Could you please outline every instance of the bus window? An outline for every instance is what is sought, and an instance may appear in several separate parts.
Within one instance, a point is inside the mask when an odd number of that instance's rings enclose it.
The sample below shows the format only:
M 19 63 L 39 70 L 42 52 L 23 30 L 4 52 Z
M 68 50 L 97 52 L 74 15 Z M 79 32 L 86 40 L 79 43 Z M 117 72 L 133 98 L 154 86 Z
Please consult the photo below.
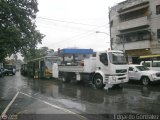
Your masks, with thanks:
M 160 62 L 157 62 L 157 67 L 160 67 Z
M 48 69 L 52 69 L 52 60 L 46 60 L 45 62 L 46 66 Z
M 147 67 L 150 67 L 150 62 L 144 62 L 143 65 Z
M 156 62 L 153 62 L 152 67 L 158 67 Z
M 160 62 L 155 61 L 155 63 L 154 61 L 152 67 L 160 67 Z

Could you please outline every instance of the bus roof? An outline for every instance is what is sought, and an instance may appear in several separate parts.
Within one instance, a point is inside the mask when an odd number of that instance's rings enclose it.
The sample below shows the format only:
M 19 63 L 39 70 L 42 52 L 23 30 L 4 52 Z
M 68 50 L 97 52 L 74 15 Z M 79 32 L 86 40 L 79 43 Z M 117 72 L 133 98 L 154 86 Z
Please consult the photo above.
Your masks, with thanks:
M 57 56 L 45 56 L 43 57 L 37 58 L 27 61 L 30 62 L 40 60 L 42 60 L 46 58 L 57 58 Z

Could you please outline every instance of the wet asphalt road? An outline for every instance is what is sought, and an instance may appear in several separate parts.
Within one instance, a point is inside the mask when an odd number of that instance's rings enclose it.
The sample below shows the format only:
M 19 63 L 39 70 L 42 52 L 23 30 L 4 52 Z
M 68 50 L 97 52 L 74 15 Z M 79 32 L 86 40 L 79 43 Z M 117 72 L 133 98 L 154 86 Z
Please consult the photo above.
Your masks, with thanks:
M 82 84 L 72 83 L 63 83 L 60 81 L 52 79 L 49 80 L 45 79 L 41 80 L 28 78 L 23 76 L 22 77 L 18 71 L 15 76 L 5 76 L 4 78 L 0 78 L 0 114 L 4 111 L 17 92 L 18 92 L 18 95 L 13 103 L 9 108 L 7 112 L 7 115 L 13 118 L 22 115 L 23 120 L 24 115 L 29 114 L 32 118 L 40 120 L 41 118 L 49 120 L 49 117 L 59 119 L 64 118 L 63 119 L 67 120 L 67 118 L 76 120 L 85 120 L 86 118 L 94 120 L 95 119 L 108 119 L 111 117 L 108 115 L 119 114 L 160 114 L 160 84 L 155 84 L 148 87 L 144 87 L 144 86 L 136 83 L 132 84 L 131 83 L 123 85 L 123 88 L 114 88 L 107 90 L 98 90 L 91 86 Z

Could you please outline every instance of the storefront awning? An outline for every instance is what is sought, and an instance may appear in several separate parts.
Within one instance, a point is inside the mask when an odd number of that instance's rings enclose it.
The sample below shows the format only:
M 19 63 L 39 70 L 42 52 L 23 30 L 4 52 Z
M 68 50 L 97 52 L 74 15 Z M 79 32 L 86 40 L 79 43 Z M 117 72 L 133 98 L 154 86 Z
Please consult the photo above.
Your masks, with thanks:
M 140 59 L 147 58 L 153 58 L 160 57 L 160 54 L 155 54 L 157 55 L 152 55 L 140 56 Z

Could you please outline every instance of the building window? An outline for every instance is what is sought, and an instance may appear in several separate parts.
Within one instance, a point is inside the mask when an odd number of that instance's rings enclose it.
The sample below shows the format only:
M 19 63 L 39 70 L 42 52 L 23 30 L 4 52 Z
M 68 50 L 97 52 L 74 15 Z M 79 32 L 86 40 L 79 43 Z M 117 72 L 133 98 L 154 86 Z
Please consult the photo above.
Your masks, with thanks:
M 158 29 L 157 32 L 157 38 L 160 39 L 160 29 Z
M 157 15 L 160 14 L 160 5 L 157 5 L 156 8 L 156 13 Z
M 148 8 L 149 7 L 145 8 L 131 12 L 126 13 L 119 16 L 120 17 L 120 21 L 123 22 L 135 19 L 149 15 L 148 14 Z

